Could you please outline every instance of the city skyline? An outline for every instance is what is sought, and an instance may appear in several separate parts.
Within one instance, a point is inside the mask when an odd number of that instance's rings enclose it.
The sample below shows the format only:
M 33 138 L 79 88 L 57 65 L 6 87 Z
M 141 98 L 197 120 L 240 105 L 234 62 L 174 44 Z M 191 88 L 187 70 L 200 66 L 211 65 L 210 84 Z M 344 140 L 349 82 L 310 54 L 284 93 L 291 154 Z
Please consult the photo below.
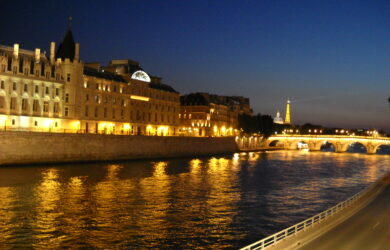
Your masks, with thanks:
M 389 43 L 390 33 L 386 28 L 390 4 L 380 1 L 372 3 L 368 1 L 314 3 L 307 1 L 292 3 L 285 1 L 269 1 L 241 3 L 232 1 L 222 3 L 169 1 L 163 3 L 156 1 L 141 2 L 137 1 L 112 3 L 108 6 L 102 2 L 96 0 L 93 5 L 85 2 L 54 3 L 42 1 L 31 6 L 25 0 L 17 3 L 4 3 L 4 13 L 0 18 L 0 44 L 11 45 L 20 43 L 21 48 L 49 50 L 49 41 L 61 41 L 66 31 L 68 15 L 73 17 L 72 29 L 76 39 L 81 45 L 81 59 L 86 62 L 97 61 L 105 65 L 110 59 L 130 58 L 141 62 L 146 71 L 162 77 L 164 82 L 171 85 L 182 94 L 193 92 L 207 92 L 225 95 L 240 95 L 248 97 L 255 112 L 274 116 L 279 109 L 284 115 L 285 100 L 291 98 L 291 123 L 312 123 L 340 127 L 363 127 L 390 130 L 390 118 L 387 100 L 389 93 Z

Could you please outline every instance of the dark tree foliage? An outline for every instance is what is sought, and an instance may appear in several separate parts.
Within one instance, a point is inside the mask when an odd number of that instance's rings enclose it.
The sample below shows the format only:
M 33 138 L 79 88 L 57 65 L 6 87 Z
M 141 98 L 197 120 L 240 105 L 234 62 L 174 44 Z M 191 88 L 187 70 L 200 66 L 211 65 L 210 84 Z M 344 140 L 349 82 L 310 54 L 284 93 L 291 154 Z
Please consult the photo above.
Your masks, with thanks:
M 239 128 L 243 130 L 246 133 L 254 133 L 258 132 L 257 126 L 256 125 L 256 121 L 253 116 L 248 115 L 246 114 L 242 114 L 238 116 L 238 124 Z
M 241 114 L 243 115 L 239 115 L 238 120 L 239 128 L 243 130 L 243 132 L 248 133 L 259 133 L 263 135 L 263 136 L 267 138 L 271 135 L 272 135 L 275 129 L 272 117 L 268 115 L 264 115 L 258 114 L 254 116 L 247 115 L 245 114 Z
M 260 115 L 260 113 L 257 117 L 259 129 L 260 133 L 266 138 L 270 137 L 274 132 L 275 129 L 274 126 L 273 118 L 269 115 Z

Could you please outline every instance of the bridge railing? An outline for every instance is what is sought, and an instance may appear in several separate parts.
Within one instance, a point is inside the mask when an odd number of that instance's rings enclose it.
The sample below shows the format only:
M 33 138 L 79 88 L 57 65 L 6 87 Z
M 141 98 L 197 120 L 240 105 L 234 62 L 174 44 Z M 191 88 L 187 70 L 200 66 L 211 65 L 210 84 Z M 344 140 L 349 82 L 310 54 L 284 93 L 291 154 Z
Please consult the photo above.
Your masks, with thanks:
M 339 203 L 325 211 L 322 212 L 315 215 L 310 218 L 300 222 L 294 225 L 256 242 L 241 248 L 241 250 L 245 250 L 264 249 L 273 245 L 285 239 L 293 236 L 299 232 L 318 224 L 328 218 L 336 214 L 355 203 L 358 199 L 368 192 L 374 187 L 376 183 L 373 183 L 368 187 L 344 201 Z

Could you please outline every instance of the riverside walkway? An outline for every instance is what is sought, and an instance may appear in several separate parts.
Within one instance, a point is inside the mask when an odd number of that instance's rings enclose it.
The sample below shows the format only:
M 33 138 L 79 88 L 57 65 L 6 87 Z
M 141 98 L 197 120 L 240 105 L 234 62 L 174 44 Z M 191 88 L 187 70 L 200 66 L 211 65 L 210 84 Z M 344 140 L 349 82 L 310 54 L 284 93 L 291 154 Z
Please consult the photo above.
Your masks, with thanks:
M 241 248 L 247 250 L 254 249 L 300 249 L 304 250 L 319 249 L 345 249 L 349 250 L 362 249 L 388 249 L 390 242 L 390 172 L 368 188 L 350 198 L 327 210 L 306 220 L 286 229 L 243 248 Z
M 390 245 L 390 178 L 387 178 L 387 184 L 385 188 L 374 201 L 354 215 L 328 232 L 317 238 L 299 249 L 346 249 L 344 250 L 353 249 L 389 249 Z

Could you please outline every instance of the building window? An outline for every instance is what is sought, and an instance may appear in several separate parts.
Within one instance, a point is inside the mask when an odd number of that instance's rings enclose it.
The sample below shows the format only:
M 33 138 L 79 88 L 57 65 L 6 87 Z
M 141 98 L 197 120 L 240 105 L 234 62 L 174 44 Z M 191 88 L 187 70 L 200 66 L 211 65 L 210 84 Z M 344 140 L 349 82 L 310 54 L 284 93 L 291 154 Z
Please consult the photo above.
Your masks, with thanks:
M 22 110 L 25 111 L 27 110 L 28 104 L 28 99 L 24 98 L 22 100 Z
M 0 87 L 2 89 L 6 88 L 5 87 L 4 85 L 5 85 L 3 80 L 1 80 Z
M 43 63 L 41 63 L 41 76 L 44 76 L 45 74 L 45 64 Z
M 37 84 L 35 87 L 35 93 L 39 93 L 39 86 Z
M 95 108 L 94 112 L 95 110 L 94 115 L 96 117 L 98 117 L 98 107 L 95 107 Z
M 34 68 L 35 64 L 33 60 L 31 60 L 30 65 L 30 73 L 31 75 L 34 74 Z
M 70 82 L 71 78 L 71 76 L 68 72 L 67 77 L 67 82 Z
M 24 84 L 24 92 L 27 92 L 28 90 L 28 85 L 26 84 Z
M 68 107 L 66 107 L 64 111 L 64 115 L 67 117 L 69 112 L 68 109 Z
M 45 112 L 49 112 L 49 102 L 48 101 L 44 101 L 43 106 L 43 111 Z
M 104 111 L 103 115 L 105 119 L 107 116 L 107 109 L 105 106 L 103 111 Z
M 36 121 L 34 121 L 34 126 L 38 126 L 38 122 Z
M 15 125 L 15 119 L 12 119 L 12 125 Z
M 90 95 L 86 94 L 85 99 L 86 102 L 89 101 L 89 96 Z
M 15 110 L 16 108 L 16 101 L 17 101 L 15 97 L 12 97 L 10 103 L 10 108 L 11 110 Z
M 99 96 L 97 95 L 93 98 L 95 99 L 95 103 L 98 103 L 99 101 Z
M 69 101 L 69 95 L 67 92 L 65 95 L 65 102 L 68 103 Z
M 19 60 L 19 72 L 22 73 L 23 73 L 23 68 L 24 60 L 25 59 L 21 58 Z
M 34 99 L 33 104 L 33 111 L 36 112 L 38 111 L 39 107 L 39 101 L 36 99 Z
M 115 119 L 116 111 L 114 108 L 112 111 L 112 118 Z
M 57 102 L 55 102 L 53 108 L 53 112 L 56 114 L 60 113 L 59 112 L 59 103 Z
M 8 56 L 8 60 L 7 69 L 9 71 L 11 71 L 12 65 L 12 57 L 10 56 Z
M 55 90 L 55 95 L 58 96 L 59 94 L 59 89 L 57 87 Z
M 45 90 L 45 94 L 48 95 L 49 93 L 49 87 L 46 87 Z
M 5 97 L 4 96 L 0 96 L 0 109 L 5 108 Z
M 88 117 L 88 106 L 86 106 L 85 109 L 85 116 Z
M 114 85 L 113 88 L 113 92 L 116 92 L 116 85 Z
M 13 87 L 12 88 L 15 92 L 17 87 L 17 86 L 16 82 L 13 82 Z

